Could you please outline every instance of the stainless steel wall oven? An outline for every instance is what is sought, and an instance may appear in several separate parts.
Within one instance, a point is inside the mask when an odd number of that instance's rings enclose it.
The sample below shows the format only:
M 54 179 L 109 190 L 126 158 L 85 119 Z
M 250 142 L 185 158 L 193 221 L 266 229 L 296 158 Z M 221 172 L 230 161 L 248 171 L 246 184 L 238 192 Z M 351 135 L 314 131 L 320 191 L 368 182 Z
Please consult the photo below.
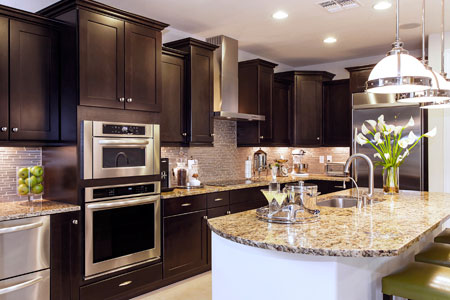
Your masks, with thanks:
M 159 259 L 161 254 L 160 182 L 149 182 L 147 183 L 132 184 L 98 187 L 90 187 L 85 189 L 85 277 L 87 278 L 122 269 L 134 265 L 148 262 Z
M 142 124 L 120 123 L 93 121 L 83 121 L 81 128 L 81 157 L 82 161 L 81 168 L 82 179 L 89 179 L 112 178 L 134 176 L 159 175 L 160 171 L 160 129 L 158 124 Z

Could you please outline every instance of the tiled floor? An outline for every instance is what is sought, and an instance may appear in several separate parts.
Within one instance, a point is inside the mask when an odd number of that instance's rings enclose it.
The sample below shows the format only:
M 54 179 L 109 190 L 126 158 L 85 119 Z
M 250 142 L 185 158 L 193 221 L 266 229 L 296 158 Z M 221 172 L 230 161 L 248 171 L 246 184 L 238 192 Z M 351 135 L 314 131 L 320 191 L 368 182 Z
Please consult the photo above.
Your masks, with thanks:
M 185 280 L 162 288 L 144 295 L 138 297 L 131 300 L 212 300 L 211 283 L 211 272 L 207 272 Z

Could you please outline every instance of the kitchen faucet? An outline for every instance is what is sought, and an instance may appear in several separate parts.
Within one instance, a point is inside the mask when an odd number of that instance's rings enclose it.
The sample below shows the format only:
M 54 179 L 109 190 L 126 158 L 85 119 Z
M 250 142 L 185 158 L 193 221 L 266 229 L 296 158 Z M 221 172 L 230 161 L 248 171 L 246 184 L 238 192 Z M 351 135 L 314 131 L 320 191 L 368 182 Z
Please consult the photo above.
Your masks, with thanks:
M 368 173 L 368 187 L 369 191 L 367 195 L 369 199 L 373 197 L 374 189 L 374 169 L 372 161 L 367 155 L 359 153 L 358 153 L 351 155 L 346 162 L 344 168 L 344 172 L 345 174 L 349 174 L 349 169 L 351 164 L 355 159 L 360 158 L 364 159 L 367 163 L 369 168 Z

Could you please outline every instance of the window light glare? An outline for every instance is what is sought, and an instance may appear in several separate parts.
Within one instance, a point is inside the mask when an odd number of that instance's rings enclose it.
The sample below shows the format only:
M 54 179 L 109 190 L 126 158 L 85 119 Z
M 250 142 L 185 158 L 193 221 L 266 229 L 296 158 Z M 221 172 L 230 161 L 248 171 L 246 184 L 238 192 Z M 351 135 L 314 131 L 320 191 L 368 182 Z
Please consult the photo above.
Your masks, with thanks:
M 280 10 L 280 11 L 275 12 L 272 16 L 274 19 L 284 19 L 288 17 L 288 14 L 285 12 Z

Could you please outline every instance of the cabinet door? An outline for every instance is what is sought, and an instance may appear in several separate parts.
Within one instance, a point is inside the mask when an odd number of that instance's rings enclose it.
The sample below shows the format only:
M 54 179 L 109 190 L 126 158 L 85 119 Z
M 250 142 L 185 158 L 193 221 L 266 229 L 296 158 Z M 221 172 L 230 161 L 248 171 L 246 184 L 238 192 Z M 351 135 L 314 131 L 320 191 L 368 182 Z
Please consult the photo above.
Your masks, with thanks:
M 163 235 L 164 237 L 163 254 L 164 278 L 166 278 L 207 265 L 207 239 L 206 210 L 163 218 Z
M 58 34 L 50 28 L 11 20 L 10 25 L 10 114 L 11 140 L 59 140 L 59 108 L 58 59 Z
M 351 118 L 351 112 L 352 108 L 351 103 L 351 98 L 349 86 L 349 79 L 340 80 L 324 82 L 323 91 L 323 102 L 324 106 L 323 113 L 324 118 L 323 123 L 324 137 L 323 141 L 325 146 L 333 147 L 334 146 L 340 146 L 351 147 L 351 125 L 352 127 Z
M 213 108 L 213 52 L 206 49 L 196 47 L 192 47 L 190 65 L 191 92 L 190 99 L 190 143 L 213 143 L 213 120 L 212 116 Z
M 272 140 L 272 113 L 273 105 L 272 107 L 273 85 L 273 68 L 269 68 L 261 66 L 259 76 L 259 92 L 260 106 L 259 113 L 265 116 L 265 122 L 259 122 L 260 126 L 260 136 L 261 142 L 266 143 L 270 143 Z
M 161 41 L 161 32 L 153 30 L 149 28 L 128 23 L 125 23 L 125 96 L 126 100 L 125 107 L 126 109 L 157 112 L 161 111 L 161 50 L 162 46 Z
M 80 51 L 79 55 L 80 97 L 80 105 L 93 106 L 109 108 L 124 108 L 124 22 L 120 20 L 82 10 L 79 10 L 79 43 Z
M 295 146 L 321 146 L 322 126 L 322 82 L 314 79 L 305 79 L 301 80 L 299 76 L 296 79 L 296 90 L 297 94 L 295 114 L 295 128 L 296 132 L 295 137 Z
M 9 124 L 9 100 L 8 102 L 9 92 L 8 90 L 9 86 L 9 73 L 8 66 L 9 62 L 8 51 L 8 46 L 9 42 L 8 38 L 9 32 L 9 22 L 7 18 L 0 18 L 0 107 L 2 108 L 0 111 L 0 140 L 7 140 L 8 138 L 9 132 L 8 128 Z
M 291 104 L 291 99 L 290 101 L 291 94 L 290 90 L 291 86 L 289 82 L 275 81 L 274 83 L 272 105 L 272 132 L 273 130 L 272 143 L 274 145 L 286 145 L 286 146 L 290 144 L 289 108 Z
M 350 77 L 350 89 L 351 93 L 356 93 L 365 92 L 365 84 L 368 79 L 371 72 L 373 68 L 373 66 L 367 66 L 366 68 L 362 68 L 358 70 L 352 71 L 351 70 Z
M 185 92 L 184 88 L 185 80 L 185 64 L 183 58 L 162 54 L 162 92 L 161 129 L 161 143 L 182 143 L 186 142 L 186 136 L 187 136 L 185 120 Z

